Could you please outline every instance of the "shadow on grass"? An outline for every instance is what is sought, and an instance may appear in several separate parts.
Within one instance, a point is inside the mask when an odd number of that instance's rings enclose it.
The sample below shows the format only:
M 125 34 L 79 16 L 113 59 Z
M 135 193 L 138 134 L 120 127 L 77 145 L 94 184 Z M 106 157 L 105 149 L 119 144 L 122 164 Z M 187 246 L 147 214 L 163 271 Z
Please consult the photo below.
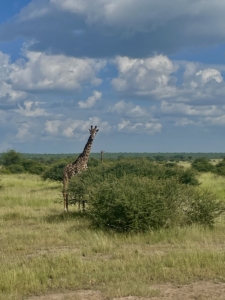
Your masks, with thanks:
M 78 220 L 86 220 L 90 218 L 86 212 L 80 212 L 74 211 L 72 212 L 63 212 L 58 214 L 48 215 L 45 218 L 44 216 L 44 220 L 48 223 L 55 223 L 66 222 L 66 221 L 74 219 Z

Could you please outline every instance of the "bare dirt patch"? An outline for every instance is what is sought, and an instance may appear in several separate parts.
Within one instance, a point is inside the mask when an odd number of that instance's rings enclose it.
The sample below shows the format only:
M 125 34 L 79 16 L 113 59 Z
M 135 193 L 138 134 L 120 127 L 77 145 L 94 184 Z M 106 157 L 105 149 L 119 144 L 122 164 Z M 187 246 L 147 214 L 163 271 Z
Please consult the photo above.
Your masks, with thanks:
M 48 294 L 40 296 L 36 296 L 28 298 L 27 300 L 104 300 L 104 299 L 100 291 L 88 290 L 79 290 L 75 291 L 72 291 L 72 292 Z
M 175 285 L 168 283 L 169 284 L 154 285 L 150 287 L 154 290 L 159 290 L 161 296 L 148 298 L 149 297 L 141 297 L 133 296 L 121 297 L 113 298 L 113 300 L 225 300 L 225 283 L 203 282 L 197 282 L 187 285 Z M 48 294 L 40 296 L 34 296 L 27 299 L 28 300 L 105 300 L 109 298 L 103 296 L 103 295 L 100 291 L 88 290 L 80 290 L 71 292 Z

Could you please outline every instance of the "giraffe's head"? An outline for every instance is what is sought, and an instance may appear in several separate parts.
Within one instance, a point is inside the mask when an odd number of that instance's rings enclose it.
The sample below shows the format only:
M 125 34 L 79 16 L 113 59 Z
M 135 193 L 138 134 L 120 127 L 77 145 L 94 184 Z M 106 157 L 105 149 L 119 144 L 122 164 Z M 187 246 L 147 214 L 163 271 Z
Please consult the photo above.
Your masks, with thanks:
M 99 130 L 98 128 L 97 130 L 97 126 L 93 127 L 91 124 L 91 129 L 89 129 L 90 135 L 93 140 Z

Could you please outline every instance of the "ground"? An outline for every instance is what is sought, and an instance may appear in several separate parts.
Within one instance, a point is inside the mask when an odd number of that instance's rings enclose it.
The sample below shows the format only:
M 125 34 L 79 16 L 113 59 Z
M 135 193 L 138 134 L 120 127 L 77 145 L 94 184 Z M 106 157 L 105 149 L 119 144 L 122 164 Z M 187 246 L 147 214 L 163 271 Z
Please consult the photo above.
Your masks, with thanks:
M 158 285 L 154 285 L 150 288 L 159 292 L 160 296 L 148 298 L 149 297 L 139 297 L 131 296 L 125 297 L 113 298 L 113 300 L 190 300 L 225 300 L 225 283 L 206 282 L 202 282 L 195 282 L 191 284 L 187 285 L 174 285 L 170 284 Z M 79 290 L 77 291 L 61 293 L 50 293 L 46 295 L 28 298 L 27 300 L 102 300 L 106 299 L 100 291 L 88 290 Z
M 131 300 L 138 299 L 167 300 L 210 299 L 215 300 L 225 299 L 225 218 L 220 216 L 213 229 L 195 226 L 133 235 L 108 234 L 104 232 L 92 229 L 82 213 L 78 213 L 76 207 L 72 206 L 69 214 L 64 214 L 60 183 L 42 181 L 39 176 L 24 174 L 20 175 L 1 175 L 4 187 L 0 192 L 0 265 L 0 300 L 82 300 L 113 300 Z M 212 174 L 203 174 L 199 176 L 202 183 L 199 188 L 211 187 L 220 199 L 225 199 L 225 179 L 221 177 L 216 177 Z

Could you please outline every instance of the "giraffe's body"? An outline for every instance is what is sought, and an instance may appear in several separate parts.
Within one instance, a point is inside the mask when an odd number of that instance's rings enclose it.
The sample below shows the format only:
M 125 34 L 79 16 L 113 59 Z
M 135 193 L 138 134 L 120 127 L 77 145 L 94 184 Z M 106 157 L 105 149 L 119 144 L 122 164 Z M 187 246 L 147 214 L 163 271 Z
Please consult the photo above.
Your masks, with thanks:
M 63 188 L 64 206 L 64 210 L 68 212 L 68 192 L 67 192 L 69 180 L 74 176 L 75 176 L 82 172 L 88 168 L 87 165 L 91 149 L 92 144 L 97 133 L 98 131 L 97 126 L 93 127 L 92 125 L 90 130 L 89 128 L 90 135 L 88 140 L 85 146 L 83 151 L 75 161 L 69 164 L 64 168 L 63 173 Z

